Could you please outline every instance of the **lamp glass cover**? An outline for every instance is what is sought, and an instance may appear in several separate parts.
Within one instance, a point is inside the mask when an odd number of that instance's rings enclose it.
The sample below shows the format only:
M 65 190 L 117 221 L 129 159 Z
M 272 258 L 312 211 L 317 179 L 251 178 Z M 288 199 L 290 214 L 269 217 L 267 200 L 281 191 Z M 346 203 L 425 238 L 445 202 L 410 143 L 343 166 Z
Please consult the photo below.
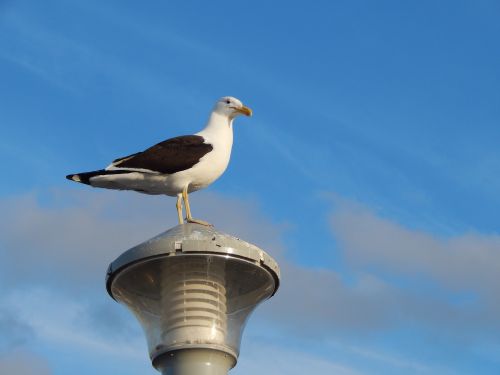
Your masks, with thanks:
M 275 289 L 275 282 L 271 274 L 264 268 L 250 261 L 226 255 L 208 254 L 183 254 L 157 257 L 141 261 L 125 268 L 117 274 L 111 285 L 111 291 L 114 298 L 128 307 L 138 319 L 146 335 L 150 356 L 153 360 L 161 354 L 178 349 L 207 347 L 229 353 L 236 359 L 238 356 L 243 328 L 250 314 L 259 303 L 270 297 Z

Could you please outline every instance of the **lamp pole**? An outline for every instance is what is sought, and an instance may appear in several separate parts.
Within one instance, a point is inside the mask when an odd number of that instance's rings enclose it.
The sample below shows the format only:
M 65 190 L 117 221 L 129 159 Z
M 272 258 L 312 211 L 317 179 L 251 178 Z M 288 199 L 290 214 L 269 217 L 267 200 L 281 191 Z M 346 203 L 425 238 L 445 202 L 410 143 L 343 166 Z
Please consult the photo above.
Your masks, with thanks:
M 139 321 L 145 333 L 153 366 L 164 375 L 225 375 L 236 365 L 244 326 L 250 314 L 258 304 L 274 295 L 279 285 L 279 268 L 277 262 L 263 250 L 247 242 L 199 224 L 183 224 L 175 227 L 125 252 L 109 265 L 106 280 L 106 287 L 111 297 L 131 310 Z

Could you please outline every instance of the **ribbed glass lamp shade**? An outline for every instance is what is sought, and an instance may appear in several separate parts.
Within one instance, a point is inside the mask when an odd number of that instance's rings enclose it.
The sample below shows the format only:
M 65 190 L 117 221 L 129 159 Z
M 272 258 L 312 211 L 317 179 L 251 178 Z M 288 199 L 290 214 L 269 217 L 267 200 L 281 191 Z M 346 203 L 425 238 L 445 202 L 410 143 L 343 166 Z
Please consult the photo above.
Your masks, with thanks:
M 151 358 L 153 359 L 164 352 L 187 347 L 209 347 L 229 353 L 234 357 L 238 357 L 242 331 L 249 315 L 260 302 L 271 296 L 274 290 L 274 279 L 268 271 L 250 262 L 228 256 L 216 255 L 189 255 L 167 256 L 142 261 L 128 268 L 117 275 L 111 287 L 111 292 L 116 300 L 126 305 L 135 315 L 141 324 L 146 335 Z
M 154 361 L 166 354 L 188 349 L 211 349 L 232 357 L 234 366 L 238 357 L 243 329 L 250 314 L 259 303 L 273 295 L 278 287 L 279 270 L 275 261 L 257 247 L 235 238 L 198 225 L 187 224 L 175 228 L 124 253 L 110 268 L 108 275 L 108 290 L 113 298 L 128 307 L 138 319 L 146 335 L 150 357 Z

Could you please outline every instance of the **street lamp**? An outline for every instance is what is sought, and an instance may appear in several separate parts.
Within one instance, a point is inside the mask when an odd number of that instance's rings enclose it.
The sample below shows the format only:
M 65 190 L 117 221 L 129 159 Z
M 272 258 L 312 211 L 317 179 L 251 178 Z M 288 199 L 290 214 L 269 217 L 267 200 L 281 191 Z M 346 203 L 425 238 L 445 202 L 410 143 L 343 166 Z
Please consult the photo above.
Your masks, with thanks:
M 274 295 L 279 285 L 279 268 L 276 262 L 260 248 L 234 237 L 217 231 L 213 228 L 196 224 L 183 224 L 175 227 L 127 251 L 110 264 L 106 280 L 107 289 L 112 298 L 125 305 L 131 310 L 139 321 L 145 333 L 153 366 L 164 375 L 225 375 L 237 362 L 242 334 L 247 318 L 258 304 Z

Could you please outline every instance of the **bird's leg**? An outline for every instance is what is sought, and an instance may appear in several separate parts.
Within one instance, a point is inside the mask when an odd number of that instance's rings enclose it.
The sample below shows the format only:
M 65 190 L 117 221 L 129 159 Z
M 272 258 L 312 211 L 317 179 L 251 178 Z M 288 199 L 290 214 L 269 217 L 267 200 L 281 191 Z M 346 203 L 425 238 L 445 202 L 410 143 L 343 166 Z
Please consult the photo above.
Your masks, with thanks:
M 182 194 L 178 194 L 177 196 L 177 200 L 176 205 L 178 216 L 179 224 L 184 224 L 184 222 L 182 212 Z
M 184 201 L 186 212 L 187 219 L 186 217 L 187 222 L 191 223 L 195 223 L 207 226 L 213 226 L 213 225 L 209 223 L 202 220 L 196 219 L 192 217 L 188 198 L 187 185 L 183 190 L 182 194 Z

